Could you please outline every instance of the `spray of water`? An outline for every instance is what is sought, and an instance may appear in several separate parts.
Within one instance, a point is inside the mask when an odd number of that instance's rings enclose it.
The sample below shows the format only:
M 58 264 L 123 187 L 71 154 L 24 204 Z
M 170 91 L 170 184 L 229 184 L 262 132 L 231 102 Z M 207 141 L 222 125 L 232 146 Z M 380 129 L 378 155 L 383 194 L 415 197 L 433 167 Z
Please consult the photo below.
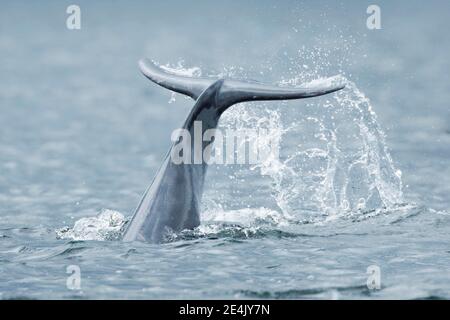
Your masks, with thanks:
M 337 217 L 358 214 L 365 214 L 375 210 L 390 210 L 399 204 L 403 203 L 401 173 L 395 167 L 386 145 L 385 136 L 378 123 L 376 115 L 369 101 L 353 82 L 347 81 L 347 88 L 329 97 L 308 102 L 305 107 L 286 103 L 271 106 L 258 104 L 237 106 L 224 115 L 221 126 L 227 130 L 263 126 L 267 128 L 270 135 L 279 135 L 280 158 L 267 158 L 256 165 L 227 168 L 214 168 L 213 177 L 220 180 L 220 172 L 225 172 L 230 182 L 236 181 L 241 184 L 250 181 L 270 181 L 270 194 L 265 195 L 272 198 L 276 209 L 289 221 L 304 222 L 314 222 Z M 251 190 L 237 195 L 229 191 L 229 196 L 223 195 L 224 190 L 220 189 L 222 193 L 219 198 L 222 203 L 219 207 L 211 200 L 217 196 L 217 192 L 206 192 L 205 219 L 214 220 L 215 212 L 224 219 L 224 206 L 230 208 L 230 214 L 238 207 L 258 207 L 258 201 L 252 203 L 251 195 L 265 190 Z M 289 85 L 300 85 L 301 79 L 290 79 Z M 265 144 L 264 137 L 258 137 L 260 143 Z M 227 201 L 233 204 L 224 205 Z
M 73 228 L 66 227 L 56 230 L 57 239 L 84 240 L 118 240 L 121 236 L 122 229 L 126 222 L 125 217 L 119 212 L 107 209 L 103 209 L 97 216 L 82 218 L 76 221 Z

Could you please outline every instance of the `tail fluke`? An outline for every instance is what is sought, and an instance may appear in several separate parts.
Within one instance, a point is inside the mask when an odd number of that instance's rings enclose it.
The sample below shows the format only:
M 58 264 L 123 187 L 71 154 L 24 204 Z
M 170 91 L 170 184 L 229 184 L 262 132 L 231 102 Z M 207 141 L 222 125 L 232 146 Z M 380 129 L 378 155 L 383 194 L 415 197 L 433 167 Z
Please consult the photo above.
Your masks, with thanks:
M 225 81 L 221 91 L 221 96 L 226 100 L 225 104 L 233 104 L 246 101 L 279 100 L 299 99 L 319 96 L 331 93 L 343 89 L 345 84 L 342 78 L 338 76 L 320 80 L 316 80 L 306 85 L 298 87 L 282 87 L 273 85 L 269 85 L 255 82 L 249 82 L 230 80 Z
M 306 85 L 298 87 L 283 87 L 253 82 L 234 80 L 224 80 L 219 97 L 221 104 L 229 106 L 236 103 L 248 101 L 275 100 L 299 99 L 319 96 L 334 92 L 343 89 L 345 85 L 344 81 L 341 77 L 337 76 L 321 80 L 316 80 Z M 170 90 L 187 95 L 195 100 L 210 86 L 216 81 L 216 79 L 200 78 L 196 78 L 178 75 L 168 72 L 157 66 L 148 59 L 144 59 L 139 62 L 140 69 L 145 76 L 152 81 Z

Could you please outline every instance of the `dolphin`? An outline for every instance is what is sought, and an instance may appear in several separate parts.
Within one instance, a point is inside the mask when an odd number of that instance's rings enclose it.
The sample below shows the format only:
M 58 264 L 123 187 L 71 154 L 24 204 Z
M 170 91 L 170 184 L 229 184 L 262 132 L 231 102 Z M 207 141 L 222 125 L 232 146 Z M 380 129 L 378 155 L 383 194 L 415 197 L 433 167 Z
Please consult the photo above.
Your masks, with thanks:
M 200 225 L 200 207 L 207 167 L 207 159 L 203 158 L 201 163 L 190 161 L 179 163 L 171 160 L 171 155 L 177 141 L 172 146 L 139 204 L 123 235 L 123 241 L 144 241 L 152 243 L 160 243 L 164 241 L 169 233 L 176 233 L 186 229 L 194 229 Z M 186 130 L 194 137 L 194 122 L 198 121 L 202 122 L 201 131 L 202 138 L 206 130 L 216 128 L 223 112 L 233 105 L 241 102 L 252 101 L 300 99 L 319 96 L 331 93 L 344 88 L 343 81 L 338 81 L 339 77 L 334 77 L 322 80 L 317 80 L 306 86 L 289 88 L 264 84 L 252 81 L 243 81 L 223 78 L 217 79 L 188 77 L 167 72 L 148 59 L 139 60 L 139 66 L 143 75 L 153 82 L 165 88 L 191 97 L 195 103 L 182 128 Z M 196 150 L 192 147 L 190 157 L 195 157 Z

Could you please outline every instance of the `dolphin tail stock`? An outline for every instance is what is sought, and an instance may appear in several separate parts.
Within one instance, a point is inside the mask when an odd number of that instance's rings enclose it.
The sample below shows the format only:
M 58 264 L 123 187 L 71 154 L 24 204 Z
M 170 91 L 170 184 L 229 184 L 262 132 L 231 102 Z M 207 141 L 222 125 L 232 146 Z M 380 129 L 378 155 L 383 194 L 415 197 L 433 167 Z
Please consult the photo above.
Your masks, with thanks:
M 345 88 L 345 83 L 341 77 L 337 76 L 315 81 L 303 86 L 295 87 L 284 87 L 256 82 L 226 79 L 223 80 L 217 99 L 218 105 L 226 108 L 236 103 L 250 101 L 275 100 L 281 100 L 300 99 L 319 96 L 334 92 Z M 216 83 L 217 79 L 207 78 L 197 78 L 173 74 L 164 70 L 148 59 L 143 59 L 139 61 L 140 71 L 149 79 L 159 85 L 172 91 L 186 95 L 196 100 L 207 88 Z

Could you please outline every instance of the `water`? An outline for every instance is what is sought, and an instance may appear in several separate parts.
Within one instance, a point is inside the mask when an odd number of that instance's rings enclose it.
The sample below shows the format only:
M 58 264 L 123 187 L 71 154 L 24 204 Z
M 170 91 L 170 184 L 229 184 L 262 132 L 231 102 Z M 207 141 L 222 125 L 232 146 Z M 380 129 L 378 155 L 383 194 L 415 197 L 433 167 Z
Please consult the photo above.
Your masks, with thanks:
M 448 3 L 436 1 L 434 5 L 381 2 L 383 30 L 370 31 L 365 28 L 367 2 L 357 1 L 343 4 L 287 2 L 282 4 L 269 1 L 186 4 L 170 0 L 167 4 L 117 1 L 108 4 L 79 1 L 82 11 L 82 30 L 70 31 L 65 28 L 65 4 L 55 1 L 35 3 L 13 1 L 2 4 L 0 16 L 0 169 L 0 298 L 86 298 L 91 299 L 114 298 L 289 298 L 357 299 L 376 298 L 450 298 L 449 271 L 450 173 L 448 163 L 450 152 L 448 51 L 450 39 L 445 35 Z M 201 228 L 171 235 L 163 245 L 118 242 L 122 230 L 170 146 L 170 132 L 182 123 L 193 102 L 152 85 L 138 73 L 136 61 L 146 55 L 169 68 L 195 75 L 221 75 L 294 85 L 340 73 L 347 81 L 346 89 L 333 95 L 300 101 L 240 104 L 228 110 L 221 121 L 220 129 L 264 128 L 279 138 L 280 156 L 257 165 L 210 166 L 205 190 Z M 378 266 L 381 271 L 381 289 L 372 291 L 366 286 L 368 266 Z M 68 290 L 68 266 L 78 266 L 81 271 L 81 289 Z M 200 5 L 205 15 L 197 20 Z

